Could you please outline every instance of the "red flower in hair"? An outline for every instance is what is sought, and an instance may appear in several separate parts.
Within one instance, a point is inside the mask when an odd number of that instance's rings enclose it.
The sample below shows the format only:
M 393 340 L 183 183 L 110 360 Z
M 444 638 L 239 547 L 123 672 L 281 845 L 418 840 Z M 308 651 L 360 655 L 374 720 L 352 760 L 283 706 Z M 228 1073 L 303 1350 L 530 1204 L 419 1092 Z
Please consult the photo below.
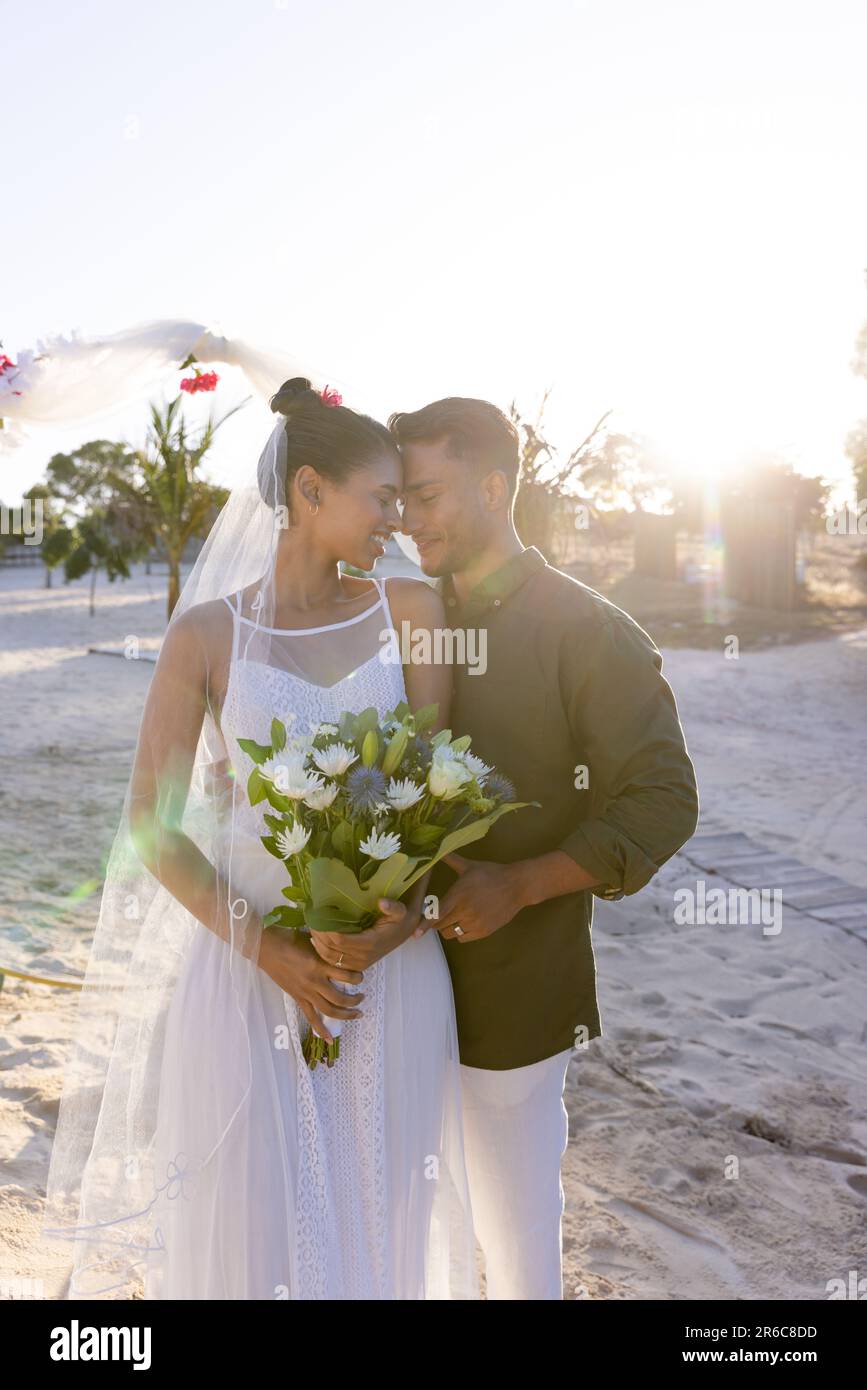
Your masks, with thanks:
M 342 395 L 335 389 L 327 386 L 320 394 L 323 403 L 328 406 L 336 407 L 342 405 Z

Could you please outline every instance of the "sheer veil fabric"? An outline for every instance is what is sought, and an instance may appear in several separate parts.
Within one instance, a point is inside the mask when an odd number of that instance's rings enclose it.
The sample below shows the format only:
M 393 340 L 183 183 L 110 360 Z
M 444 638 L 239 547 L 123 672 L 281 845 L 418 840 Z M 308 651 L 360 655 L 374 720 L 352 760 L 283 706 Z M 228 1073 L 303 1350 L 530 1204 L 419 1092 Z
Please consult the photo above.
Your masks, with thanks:
M 369 605 L 328 629 L 281 630 L 276 625 L 275 562 L 285 509 L 286 421 L 280 416 L 247 483 L 233 489 L 182 590 L 159 652 L 161 701 L 148 697 L 139 732 L 138 757 L 160 768 L 159 793 L 164 819 L 189 837 L 218 874 L 220 915 L 215 931 L 204 925 L 146 867 L 136 848 L 136 781 L 130 778 L 109 860 L 67 1068 L 50 1164 L 42 1232 L 68 1271 L 67 1298 L 478 1298 L 475 1247 L 463 1155 L 458 1047 L 447 967 L 436 932 L 408 942 L 364 972 L 365 1017 L 344 1022 L 345 1042 L 338 1065 L 309 1072 L 299 1053 L 307 1022 L 295 1003 L 257 966 L 262 914 L 276 904 L 289 875 L 259 844 L 261 806 L 251 808 L 245 795 L 250 764 L 237 736 L 267 741 L 272 713 L 285 721 L 290 737 L 305 738 L 322 719 L 378 702 L 383 711 L 405 696 L 401 666 L 386 656 L 391 622 L 385 585 L 371 585 Z M 196 660 L 207 669 L 205 707 L 192 766 L 173 767 L 165 752 L 174 721 L 173 692 L 183 691 Z

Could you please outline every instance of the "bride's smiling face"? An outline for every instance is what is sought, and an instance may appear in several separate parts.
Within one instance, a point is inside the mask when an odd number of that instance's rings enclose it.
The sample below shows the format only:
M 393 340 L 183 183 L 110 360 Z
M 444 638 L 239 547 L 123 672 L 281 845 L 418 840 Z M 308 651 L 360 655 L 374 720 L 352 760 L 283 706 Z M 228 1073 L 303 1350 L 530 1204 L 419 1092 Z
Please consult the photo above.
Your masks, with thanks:
M 302 470 L 307 476 L 299 479 L 299 520 L 310 524 L 311 534 L 337 558 L 360 569 L 370 570 L 385 550 L 385 544 L 393 532 L 400 529 L 401 518 L 396 505 L 404 486 L 400 458 L 385 452 L 376 461 L 351 471 L 338 483 L 316 474 L 312 469 Z M 314 515 L 310 513 L 311 498 L 313 507 L 318 497 L 319 508 Z

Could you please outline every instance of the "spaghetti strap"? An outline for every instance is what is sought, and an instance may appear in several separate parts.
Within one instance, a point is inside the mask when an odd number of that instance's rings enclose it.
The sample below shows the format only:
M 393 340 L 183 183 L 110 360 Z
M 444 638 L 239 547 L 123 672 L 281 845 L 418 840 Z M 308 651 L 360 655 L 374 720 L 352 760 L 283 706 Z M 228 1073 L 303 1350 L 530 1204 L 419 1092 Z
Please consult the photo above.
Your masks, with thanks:
M 391 612 L 385 585 L 385 579 L 380 579 L 376 576 L 372 576 L 375 584 L 379 593 L 383 609 L 386 616 L 388 627 L 394 629 L 395 625 Z
M 231 658 L 233 662 L 237 659 L 239 642 L 240 625 L 237 619 L 240 615 L 240 590 L 233 596 L 222 596 L 233 615 L 233 634 Z

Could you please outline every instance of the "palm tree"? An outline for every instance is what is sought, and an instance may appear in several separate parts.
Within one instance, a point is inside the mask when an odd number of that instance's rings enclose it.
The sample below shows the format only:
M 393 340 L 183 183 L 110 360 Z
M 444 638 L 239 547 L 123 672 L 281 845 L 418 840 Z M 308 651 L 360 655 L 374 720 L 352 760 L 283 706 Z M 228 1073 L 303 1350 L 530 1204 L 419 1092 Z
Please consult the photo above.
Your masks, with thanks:
M 160 542 L 166 554 L 169 571 L 167 615 L 170 619 L 180 593 L 180 567 L 185 546 L 191 538 L 206 536 L 228 495 L 227 490 L 208 483 L 198 475 L 198 469 L 212 445 L 217 429 L 247 402 L 243 400 L 217 421 L 210 417 L 196 441 L 189 433 L 179 396 L 169 402 L 163 411 L 151 403 L 151 421 L 145 449 L 135 451 L 134 477 L 115 476 L 112 480 L 120 495 L 130 502 L 137 529 L 151 545 Z

